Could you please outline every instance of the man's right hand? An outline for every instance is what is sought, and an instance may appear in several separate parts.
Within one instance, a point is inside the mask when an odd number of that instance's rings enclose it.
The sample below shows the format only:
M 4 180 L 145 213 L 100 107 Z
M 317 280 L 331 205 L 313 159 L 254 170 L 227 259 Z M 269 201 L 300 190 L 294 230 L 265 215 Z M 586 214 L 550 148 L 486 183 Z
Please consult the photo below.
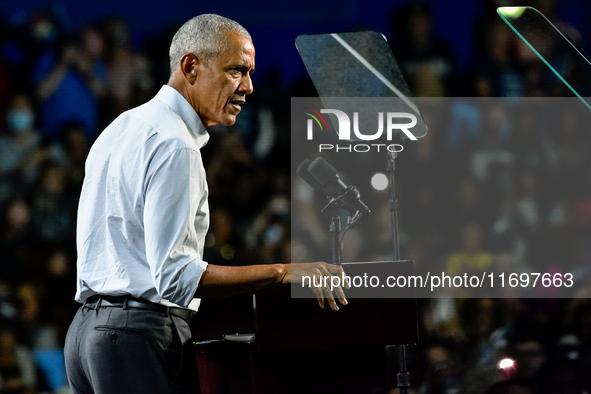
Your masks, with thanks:
M 332 310 L 336 311 L 340 310 L 331 291 L 332 277 L 335 276 L 339 277 L 339 283 L 345 282 L 345 288 L 349 289 L 349 284 L 342 280 L 345 275 L 344 271 L 341 266 L 330 264 L 323 262 L 314 262 L 312 263 L 299 263 L 287 264 L 285 267 L 285 274 L 282 280 L 284 284 L 296 283 L 301 284 L 304 277 L 310 278 L 310 287 L 316 295 L 321 308 L 325 309 L 325 297 L 327 300 Z M 348 303 L 344 294 L 343 288 L 339 285 L 332 288 L 333 289 L 341 305 L 347 305 Z M 314 286 L 314 284 L 321 284 L 321 286 Z
M 304 277 L 309 278 L 309 286 L 316 295 L 321 308 L 325 309 L 325 298 L 327 299 L 332 310 L 340 310 L 331 291 L 334 291 L 341 305 L 347 305 L 347 301 L 341 286 L 335 286 L 334 282 L 342 286 L 344 272 L 341 266 L 329 264 L 322 262 L 308 263 L 234 266 L 221 266 L 210 264 L 202 274 L 194 296 L 198 298 L 223 297 L 269 288 L 281 284 L 302 283 Z M 345 288 L 349 288 L 350 284 L 345 282 Z M 333 281 L 333 277 L 338 277 L 339 281 Z M 324 285 L 319 287 L 313 285 L 320 283 Z

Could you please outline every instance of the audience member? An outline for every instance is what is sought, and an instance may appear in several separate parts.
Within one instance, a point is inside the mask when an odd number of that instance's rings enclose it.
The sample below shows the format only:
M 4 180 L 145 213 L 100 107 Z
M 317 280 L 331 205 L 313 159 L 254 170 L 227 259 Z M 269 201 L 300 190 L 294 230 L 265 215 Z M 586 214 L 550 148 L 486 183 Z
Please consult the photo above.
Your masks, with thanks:
M 94 141 L 100 116 L 99 111 L 99 104 L 105 93 L 106 72 L 104 63 L 102 59 L 102 37 L 97 29 L 89 26 L 76 40 L 67 42 L 63 45 L 61 53 L 47 52 L 40 56 L 32 78 L 37 87 L 37 97 L 40 103 L 43 134 L 57 140 L 59 129 L 65 123 L 71 121 L 77 121 L 83 124 L 89 141 Z

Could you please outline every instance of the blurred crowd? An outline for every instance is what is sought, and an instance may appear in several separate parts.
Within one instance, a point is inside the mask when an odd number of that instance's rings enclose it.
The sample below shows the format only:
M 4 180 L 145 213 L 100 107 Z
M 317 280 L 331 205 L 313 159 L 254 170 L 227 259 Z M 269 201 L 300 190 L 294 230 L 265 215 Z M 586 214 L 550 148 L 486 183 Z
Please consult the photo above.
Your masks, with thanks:
M 118 114 L 149 100 L 168 79 L 168 44 L 179 25 L 167 28 L 159 37 L 147 38 L 140 48 L 132 47 L 127 22 L 117 17 L 107 17 L 74 32 L 51 12 L 37 12 L 17 27 L 0 22 L 0 275 L 0 394 L 68 392 L 63 365 L 63 343 L 68 325 L 78 306 L 73 300 L 75 289 L 75 230 L 77 203 L 84 175 L 84 161 L 93 141 Z M 537 130 L 528 116 L 516 117 L 512 127 L 504 127 L 504 115 L 496 109 L 475 115 L 482 123 L 474 129 L 431 126 L 429 135 L 400 154 L 401 169 L 397 187 L 401 204 L 402 257 L 417 261 L 437 261 L 444 267 L 468 267 L 472 264 L 526 264 L 542 258 L 562 270 L 587 272 L 591 223 L 591 160 L 588 155 L 591 139 L 582 128 L 569 127 L 569 113 L 558 123 L 540 123 Z M 591 388 L 587 371 L 591 365 L 591 303 L 581 296 L 574 299 L 519 299 L 419 300 L 421 344 L 409 350 L 414 393 L 430 394 L 475 393 L 582 393 Z M 210 193 L 211 222 L 204 259 L 212 264 L 241 264 L 291 262 L 292 254 L 290 203 L 294 203 L 291 191 L 289 96 L 315 96 L 315 90 L 306 75 L 287 85 L 279 67 L 264 70 L 256 90 L 233 127 L 212 127 L 210 143 L 202 150 Z M 459 70 L 452 47 L 432 33 L 433 22 L 428 6 L 414 5 L 394 9 L 389 42 L 415 97 L 471 96 L 475 97 L 560 96 L 569 94 L 496 15 L 493 8 L 487 8 L 482 20 L 475 21 L 473 60 L 467 70 Z M 585 46 L 576 28 L 558 21 L 558 25 L 580 46 Z M 556 22 L 553 1 L 539 0 L 538 8 Z M 309 230 L 319 240 L 326 239 L 322 223 Z M 458 105 L 453 109 L 469 118 L 473 107 Z M 500 370 L 496 365 L 504 356 L 516 362 Z
M 451 45 L 434 34 L 432 14 L 427 6 L 412 4 L 394 10 L 390 46 L 429 128 L 428 134 L 417 142 L 406 142 L 396 161 L 396 192 L 399 203 L 400 256 L 414 261 L 416 273 L 444 272 L 449 275 L 480 273 L 573 273 L 579 290 L 566 299 L 562 288 L 540 287 L 527 293 L 518 293 L 507 287 L 502 290 L 503 298 L 458 298 L 418 299 L 420 344 L 408 348 L 413 394 L 590 393 L 591 387 L 588 371 L 591 366 L 590 314 L 591 223 L 587 212 L 591 201 L 591 134 L 587 133 L 591 112 L 510 29 L 490 6 L 474 24 L 474 51 L 467 69 L 459 69 Z M 384 172 L 385 160 L 377 156 L 378 166 L 368 163 L 367 157 L 330 152 L 324 157 L 336 167 L 345 183 L 359 186 L 364 202 L 373 209 L 370 217 L 343 237 L 342 261 L 368 261 L 391 260 L 392 253 L 388 194 L 363 187 L 369 174 Z M 330 238 L 327 221 L 320 212 L 327 199 L 296 177 L 293 196 L 292 257 L 295 262 L 318 258 L 330 259 Z M 584 96 L 590 94 L 578 73 L 577 60 L 565 55 L 557 41 L 546 40 L 545 57 Z M 532 3 L 560 28 L 582 50 L 589 46 L 575 27 L 564 23 L 555 15 L 555 2 L 542 0 Z M 445 100 L 425 99 L 421 97 L 449 97 Z
M 419 271 L 425 263 L 443 268 L 448 274 L 482 271 L 511 272 L 573 273 L 582 286 L 574 298 L 560 298 L 560 289 L 537 289 L 528 298 L 462 299 L 419 299 L 421 345 L 416 350 L 411 348 L 415 392 L 427 394 L 478 393 L 494 394 L 591 393 L 591 380 L 588 372 L 591 365 L 591 309 L 589 279 L 591 264 L 591 223 L 587 214 L 591 200 L 591 139 L 588 110 L 491 9 L 475 23 L 473 59 L 467 70 L 458 71 L 450 46 L 433 34 L 431 17 L 428 8 L 410 6 L 396 14 L 401 30 L 394 36 L 412 44 L 393 46 L 393 51 L 415 96 L 522 97 L 571 97 L 566 99 L 524 99 L 515 111 L 490 99 L 457 100 L 448 106 L 446 115 L 425 110 L 430 133 L 416 144 L 408 144 L 400 156 L 398 192 L 401 206 L 402 256 L 415 261 Z M 590 94 L 577 71 L 577 59 L 565 57 L 557 41 L 546 40 L 545 56 L 585 97 Z M 550 19 L 580 49 L 590 48 L 576 28 L 560 20 L 555 13 L 557 2 L 549 0 L 529 2 Z

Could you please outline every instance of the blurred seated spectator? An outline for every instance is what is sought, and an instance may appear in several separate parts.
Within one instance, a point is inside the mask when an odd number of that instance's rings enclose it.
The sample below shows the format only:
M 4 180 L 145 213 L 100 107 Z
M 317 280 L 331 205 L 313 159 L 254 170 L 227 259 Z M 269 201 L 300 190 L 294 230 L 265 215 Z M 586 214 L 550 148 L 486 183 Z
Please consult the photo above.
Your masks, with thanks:
M 20 328 L 19 333 L 21 340 L 28 348 L 33 349 L 37 348 L 38 346 L 37 342 L 47 342 L 47 340 L 38 340 L 38 334 L 40 326 L 41 304 L 39 287 L 27 281 L 22 281 L 16 288 L 15 292 L 20 306 Z
M 16 93 L 10 101 L 7 113 L 8 134 L 0 136 L 0 174 L 15 174 L 22 175 L 26 166 L 29 165 L 33 153 L 39 145 L 41 138 L 35 127 L 35 110 L 31 98 L 27 95 L 23 93 Z
M 421 316 L 422 320 L 419 325 L 420 329 L 423 330 L 426 337 L 438 342 L 457 343 L 465 342 L 467 338 L 460 326 L 459 316 L 457 311 L 458 307 L 455 299 L 451 298 L 434 298 L 424 300 L 424 305 L 421 311 Z
M 484 110 L 477 143 L 475 144 L 470 157 L 470 168 L 474 176 L 479 180 L 485 182 L 492 182 L 498 184 L 499 178 L 494 179 L 495 170 L 512 165 L 515 159 L 509 147 L 510 138 L 512 129 L 512 121 L 505 104 L 490 103 Z
M 471 394 L 482 394 L 486 388 L 498 380 L 496 366 L 505 343 L 503 336 L 504 330 L 499 330 L 499 324 L 497 320 L 497 301 L 493 299 L 484 299 L 472 298 L 464 301 L 461 306 L 460 317 L 462 328 L 469 340 L 464 360 L 467 366 L 467 370 L 462 380 L 462 393 Z
M 153 97 L 155 86 L 151 73 L 149 61 L 143 53 L 133 51 L 130 46 L 130 34 L 126 21 L 115 16 L 104 21 L 104 29 L 106 44 L 107 71 L 106 90 L 108 100 L 106 119 L 107 124 L 123 112 L 146 102 Z
M 551 181 L 563 196 L 570 198 L 574 196 L 578 199 L 582 195 L 588 196 L 589 189 L 588 182 L 590 175 L 591 161 L 588 153 L 591 146 L 591 139 L 587 130 L 589 119 L 587 108 L 569 107 L 565 102 L 552 118 L 547 121 L 547 128 L 550 139 L 549 144 L 549 159 L 552 166 L 549 171 Z M 557 191 L 552 194 L 557 195 Z M 577 182 L 573 182 L 576 178 Z
M 16 388 L 22 389 L 23 388 L 44 390 L 48 389 L 47 384 L 43 379 L 43 375 L 38 373 L 38 367 L 28 349 L 17 342 L 17 334 L 13 328 L 4 325 L 0 327 L 0 390 L 7 392 Z
M 15 284 L 22 280 L 28 266 L 31 255 L 31 217 L 30 208 L 26 201 L 16 196 L 5 205 L 0 212 L 0 283 L 11 284 Z
M 433 19 L 429 7 L 424 4 L 410 4 L 394 11 L 391 24 L 395 37 L 391 42 L 392 49 L 403 73 L 409 82 L 409 87 L 413 95 L 427 97 L 445 97 L 454 95 L 458 92 L 454 79 L 456 69 L 454 53 L 450 45 L 441 38 L 436 36 L 433 31 Z
M 540 199 L 540 193 L 536 193 L 537 180 L 529 170 L 511 172 L 515 182 L 519 184 L 499 189 L 496 217 L 491 226 L 491 244 L 494 244 L 495 250 L 509 252 L 516 258 L 516 262 L 525 262 L 532 245 L 532 241 L 541 228 L 542 205 Z
M 38 253 L 40 265 L 38 274 L 39 278 L 38 282 L 42 285 L 41 305 L 42 309 L 41 318 L 45 326 L 51 326 L 51 330 L 58 331 L 51 341 L 38 341 L 34 343 L 34 348 L 40 348 L 49 349 L 61 347 L 71 320 L 70 317 L 76 313 L 79 304 L 73 300 L 71 283 L 75 282 L 76 278 L 75 259 L 75 250 L 68 251 L 67 245 L 40 245 Z
M 446 205 L 450 208 L 446 210 L 441 209 L 440 217 L 446 222 L 446 227 L 449 231 L 445 236 L 447 241 L 452 244 L 457 241 L 453 237 L 460 232 L 466 223 L 473 222 L 478 223 L 483 229 L 487 229 L 494 217 L 493 206 L 486 203 L 486 191 L 481 183 L 472 176 L 464 176 L 455 182 L 448 180 L 449 203 Z
M 257 260 L 261 263 L 266 263 L 271 264 L 277 262 L 287 263 L 291 260 L 290 256 L 286 256 L 284 248 L 286 243 L 290 236 L 290 218 L 289 214 L 290 210 L 289 197 L 278 194 L 273 196 L 267 205 L 252 222 L 245 234 L 245 241 L 250 250 L 256 250 L 257 258 L 253 259 L 253 263 Z
M 522 97 L 524 92 L 524 86 L 522 66 L 513 54 L 516 38 L 507 25 L 497 15 L 492 15 L 482 23 L 478 24 L 480 40 L 477 44 L 473 65 L 473 79 L 471 83 L 469 94 L 478 97 Z
M 0 322 L 6 323 L 14 323 L 18 320 L 19 316 L 18 317 L 19 311 L 17 302 L 12 292 L 12 288 L 13 287 L 2 281 L 0 281 Z
M 495 258 L 493 254 L 481 249 L 481 228 L 476 224 L 466 224 L 462 229 L 460 233 L 460 249 L 449 255 L 445 261 L 445 273 L 449 275 L 468 274 L 466 275 L 478 274 L 491 268 Z
M 588 371 L 591 367 L 591 299 L 585 298 L 575 298 L 570 301 L 563 313 L 563 321 L 566 321 L 566 327 L 568 332 L 572 332 L 568 341 L 564 340 L 561 344 L 562 355 L 566 358 L 578 362 L 582 371 Z M 591 388 L 591 375 L 584 372 L 582 376 L 587 388 Z
M 447 139 L 447 146 L 452 150 L 460 150 L 461 147 L 467 145 L 473 145 L 477 138 L 480 132 L 480 125 L 482 114 L 482 110 L 473 104 L 463 100 L 456 101 L 453 101 L 450 107 L 451 120 L 449 123 L 449 127 Z
M 33 198 L 31 207 L 33 227 L 35 231 L 35 238 L 40 241 L 47 242 L 63 242 L 75 240 L 75 223 L 78 195 L 68 193 L 66 173 L 62 167 L 55 162 L 49 161 L 44 164 L 39 177 L 36 192 Z
M 210 227 L 206 237 L 204 253 L 204 260 L 211 264 L 232 266 L 236 264 L 236 251 L 238 238 L 235 233 L 233 222 L 226 209 L 212 207 L 210 212 Z
M 24 191 L 33 182 L 37 175 L 38 169 L 41 163 L 48 159 L 64 162 L 64 154 L 58 144 L 52 142 L 47 138 L 42 138 L 41 134 L 35 127 L 36 114 L 31 97 L 24 93 L 18 93 L 12 98 L 7 116 L 7 121 L 9 126 L 8 133 L 0 137 L 0 182 L 11 181 L 16 184 L 15 190 Z
M 52 52 L 47 52 L 41 55 L 33 75 L 33 81 L 37 87 L 37 96 L 41 104 L 42 133 L 57 140 L 60 127 L 66 122 L 75 120 L 83 124 L 89 141 L 94 141 L 99 117 L 99 101 L 105 93 L 106 72 L 102 59 L 104 42 L 99 30 L 93 27 L 87 27 L 74 42 L 67 42 L 58 56 Z
M 543 372 L 543 367 L 548 359 L 548 355 L 545 344 L 544 332 L 540 332 L 537 328 L 532 327 L 514 333 L 509 339 L 507 350 L 508 355 L 515 361 L 515 369 L 508 379 L 509 382 L 514 382 L 530 388 L 533 392 L 538 393 L 542 391 L 539 386 L 541 379 L 540 373 Z
M 63 125 L 61 132 L 61 149 L 62 157 L 68 180 L 69 193 L 76 195 L 80 194 L 85 172 L 85 162 L 90 148 L 83 125 L 78 122 L 70 122 Z
M 226 207 L 233 220 L 238 231 L 243 231 L 253 218 L 258 210 L 262 208 L 269 197 L 265 188 L 266 172 L 261 168 L 260 164 L 245 146 L 242 133 L 234 127 L 228 128 L 218 126 L 215 132 L 211 133 L 210 143 L 213 147 L 207 153 L 208 158 L 204 158 L 207 174 L 210 200 Z
M 462 371 L 462 365 L 457 362 L 457 355 L 452 350 L 453 346 L 448 346 L 436 344 L 432 344 L 425 349 L 426 361 L 426 373 L 423 382 L 419 388 L 419 393 L 439 393 L 444 394 L 459 393 L 461 389 L 459 381 Z
M 514 123 L 512 140 L 510 146 L 515 162 L 514 164 L 516 168 L 528 169 L 532 171 L 537 175 L 547 173 L 548 169 L 549 159 L 556 160 L 556 154 L 554 144 L 550 137 L 551 133 L 556 127 L 549 125 L 544 115 L 544 102 L 537 102 L 529 99 L 518 106 L 519 110 L 513 115 Z M 555 113 L 550 116 L 555 119 Z

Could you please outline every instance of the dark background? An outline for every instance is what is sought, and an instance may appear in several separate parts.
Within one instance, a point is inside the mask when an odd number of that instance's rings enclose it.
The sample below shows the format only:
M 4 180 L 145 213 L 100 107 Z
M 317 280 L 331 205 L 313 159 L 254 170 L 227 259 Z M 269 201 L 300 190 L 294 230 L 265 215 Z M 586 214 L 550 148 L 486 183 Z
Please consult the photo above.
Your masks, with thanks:
M 216 13 L 239 21 L 252 35 L 258 55 L 255 82 L 268 66 L 280 66 L 288 81 L 305 72 L 294 45 L 295 38 L 301 34 L 308 34 L 368 29 L 377 31 L 389 37 L 391 33 L 391 15 L 394 9 L 409 2 L 401 0 L 389 1 L 372 0 L 318 1 L 309 0 L 289 2 L 265 1 L 260 0 L 234 3 L 180 0 L 170 1 L 141 1 L 93 0 L 81 2 L 76 0 L 46 1 L 5 1 L 0 4 L 0 13 L 9 24 L 18 25 L 27 20 L 31 14 L 40 10 L 50 8 L 63 17 L 66 27 L 74 31 L 103 17 L 117 14 L 129 23 L 134 48 L 141 48 L 146 39 L 160 36 L 166 27 L 183 22 L 193 16 L 203 13 Z M 465 70 L 473 54 L 474 39 L 473 34 L 475 24 L 485 11 L 490 12 L 495 6 L 508 5 L 512 2 L 481 0 L 474 1 L 456 0 L 434 1 L 416 2 L 429 4 L 433 14 L 433 28 L 436 36 L 446 39 L 455 51 L 460 69 Z M 557 3 L 556 15 L 562 20 L 576 26 L 588 43 L 591 36 L 591 27 L 588 22 L 591 11 L 591 4 L 584 0 L 564 0 Z M 535 2 L 516 2 L 515 5 L 531 5 Z

